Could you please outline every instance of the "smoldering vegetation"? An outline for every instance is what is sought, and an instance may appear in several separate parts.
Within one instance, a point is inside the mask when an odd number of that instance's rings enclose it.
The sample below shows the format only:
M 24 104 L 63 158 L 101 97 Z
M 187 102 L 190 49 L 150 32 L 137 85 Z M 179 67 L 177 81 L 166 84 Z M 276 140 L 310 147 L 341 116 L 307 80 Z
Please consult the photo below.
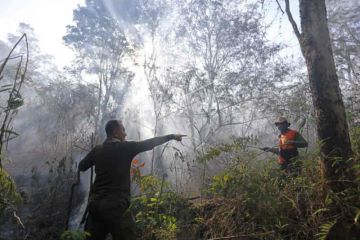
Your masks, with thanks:
M 76 57 L 72 63 L 59 70 L 50 57 L 40 51 L 35 29 L 25 23 L 20 24 L 17 32 L 0 41 L 1 72 L 0 87 L 1 120 L 6 122 L 0 133 L 1 168 L 0 183 L 8 188 L 1 189 L 0 216 L 0 239 L 58 239 L 67 226 L 71 186 L 76 180 L 77 164 L 93 146 L 102 142 L 105 138 L 104 125 L 109 119 L 122 119 L 130 140 L 139 140 L 170 133 L 187 134 L 181 144 L 169 143 L 138 156 L 132 166 L 133 189 L 132 210 L 142 239 L 324 239 L 343 223 L 347 226 L 349 236 L 359 230 L 359 206 L 355 203 L 359 192 L 349 192 L 347 202 L 341 202 L 338 195 L 328 190 L 320 171 L 315 121 L 305 63 L 293 48 L 276 39 L 269 39 L 279 27 L 273 24 L 285 24 L 286 18 L 275 4 L 264 1 L 249 1 L 231 0 L 211 1 L 199 0 L 187 1 L 167 0 L 88 0 L 73 11 L 73 24 L 67 27 L 64 43 L 73 50 Z M 327 7 L 333 51 L 348 118 L 357 169 L 360 150 L 359 139 L 360 21 L 358 14 L 360 7 L 356 1 L 348 1 L 340 6 L 337 2 L 328 0 Z M 276 156 L 257 149 L 266 146 L 276 146 L 278 133 L 273 124 L 278 115 L 288 117 L 292 125 L 308 140 L 310 147 L 300 152 L 303 170 L 297 178 L 289 178 L 277 170 Z M 76 231 L 85 206 L 91 173 L 82 174 L 80 185 L 76 186 L 70 207 L 70 225 Z M 20 41 L 5 66 L 8 54 L 24 32 L 28 42 Z M 267 21 L 266 15 L 273 15 L 281 21 Z M 334 206 L 341 206 L 341 213 L 334 214 Z M 75 231 L 68 234 L 77 234 L 81 239 L 81 233 Z M 351 217 L 355 222 L 347 222 Z

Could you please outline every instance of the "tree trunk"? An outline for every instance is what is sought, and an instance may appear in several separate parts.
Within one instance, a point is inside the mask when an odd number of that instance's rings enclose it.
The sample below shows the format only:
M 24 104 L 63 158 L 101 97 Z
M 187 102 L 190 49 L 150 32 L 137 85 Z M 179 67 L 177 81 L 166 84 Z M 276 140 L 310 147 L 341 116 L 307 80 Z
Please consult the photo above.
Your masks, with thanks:
M 339 184 L 339 180 L 352 180 L 353 178 L 351 169 L 352 163 L 349 159 L 352 153 L 347 121 L 337 74 L 334 61 L 327 22 L 325 0 L 299 0 L 300 6 L 300 13 L 302 33 L 298 30 L 296 24 L 292 18 L 289 8 L 289 0 L 285 0 L 289 19 L 299 40 L 302 52 L 306 62 L 313 102 L 315 110 L 318 137 L 321 142 L 321 161 L 323 169 L 323 173 L 329 182 L 329 186 L 335 191 L 340 191 L 344 189 L 343 184 Z

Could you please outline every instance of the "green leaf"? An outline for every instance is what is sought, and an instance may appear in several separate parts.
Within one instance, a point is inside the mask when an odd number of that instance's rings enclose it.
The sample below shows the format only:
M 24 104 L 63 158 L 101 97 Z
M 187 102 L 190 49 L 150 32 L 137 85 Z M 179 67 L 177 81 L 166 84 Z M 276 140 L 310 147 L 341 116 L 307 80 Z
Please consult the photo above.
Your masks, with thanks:
M 318 214 L 320 213 L 329 211 L 330 210 L 326 208 L 322 208 L 317 210 L 312 214 L 313 217 Z
M 355 216 L 354 221 L 355 224 L 359 222 L 358 221 L 360 216 L 360 209 L 357 209 L 357 212 Z
M 316 234 L 317 240 L 326 240 L 328 235 L 330 232 L 330 231 L 337 221 L 338 220 L 333 220 L 335 221 L 330 221 L 320 226 L 320 230 L 318 234 Z

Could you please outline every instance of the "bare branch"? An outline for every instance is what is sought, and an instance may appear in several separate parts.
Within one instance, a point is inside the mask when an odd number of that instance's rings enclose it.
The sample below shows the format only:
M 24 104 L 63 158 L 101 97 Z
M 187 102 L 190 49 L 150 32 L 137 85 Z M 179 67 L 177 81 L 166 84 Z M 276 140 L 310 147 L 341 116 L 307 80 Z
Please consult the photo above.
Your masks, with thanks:
M 19 216 L 17 214 L 15 210 L 13 213 L 13 215 L 14 217 L 23 229 L 25 229 L 25 227 Z
M 285 0 L 286 8 L 286 12 L 289 20 L 297 37 L 300 42 L 301 38 L 301 34 L 296 23 L 293 18 L 292 14 L 290 10 L 290 5 L 289 0 Z
M 282 7 L 279 2 L 280 1 L 276 0 L 276 2 L 278 5 L 278 6 L 282 13 L 283 15 L 285 13 L 283 9 L 282 8 Z
M 91 150 L 77 145 L 73 145 L 73 147 L 77 148 L 84 151 L 88 151 L 87 152 Z
M 231 236 L 221 237 L 209 239 L 210 240 L 218 240 L 233 239 L 237 239 L 243 236 L 237 235 L 235 236 Z
M 4 68 L 5 68 L 5 66 L 10 58 L 13 52 L 16 48 L 19 43 L 20 43 L 25 36 L 26 39 L 26 34 L 23 34 L 21 37 L 16 43 L 11 50 L 8 55 L 5 59 L 3 63 L 0 68 L 0 74 L 2 73 Z
M 232 239 L 237 239 L 245 237 L 251 237 L 258 236 L 256 237 L 265 236 L 275 233 L 273 231 L 269 231 L 267 232 L 256 234 L 250 234 L 252 235 L 247 234 L 243 234 L 234 236 L 230 236 L 220 237 L 208 239 L 209 240 L 215 240 Z
M 22 58 L 23 56 L 23 54 L 21 54 L 16 56 L 5 58 L 0 60 L 0 62 L 4 62 L 6 59 L 11 60 L 17 59 L 18 58 Z
M 26 44 L 26 60 L 23 72 L 21 74 L 21 68 L 23 60 L 23 58 L 21 55 L 19 64 L 18 64 L 16 73 L 12 88 L 9 94 L 9 96 L 7 102 L 8 103 L 7 107 L 4 112 L 5 116 L 2 122 L 0 130 L 0 156 L 2 152 L 4 145 L 9 139 L 6 134 L 6 129 L 8 129 L 12 120 L 12 119 L 11 115 L 16 113 L 15 110 L 17 109 L 12 109 L 9 104 L 10 104 L 11 100 L 19 94 L 23 82 L 24 82 L 28 64 L 29 56 L 29 48 L 26 34 L 23 34 L 19 40 L 16 43 L 12 49 L 3 63 L 0 68 L 0 75 L 1 75 L 8 61 L 11 57 L 13 52 L 19 43 L 24 39 Z M 19 75 L 21 75 L 19 85 L 17 82 Z M 0 159 L 0 168 L 2 167 L 1 158 Z

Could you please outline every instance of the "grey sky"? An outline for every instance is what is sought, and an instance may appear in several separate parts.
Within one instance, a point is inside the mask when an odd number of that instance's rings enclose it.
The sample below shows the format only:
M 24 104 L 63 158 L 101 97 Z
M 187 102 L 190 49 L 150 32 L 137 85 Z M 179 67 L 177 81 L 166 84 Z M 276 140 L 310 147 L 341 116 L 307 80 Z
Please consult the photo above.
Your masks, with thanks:
M 38 35 L 40 48 L 44 53 L 52 55 L 55 57 L 55 63 L 60 67 L 68 63 L 72 56 L 71 50 L 65 47 L 62 42 L 62 37 L 66 31 L 66 26 L 72 22 L 73 9 L 75 9 L 78 4 L 83 4 L 86 0 L 0 0 L 0 39 L 5 40 L 8 33 L 12 33 L 16 32 L 17 27 L 20 22 L 24 22 L 30 24 L 34 29 L 36 34 Z
M 66 25 L 71 24 L 73 11 L 78 4 L 83 5 L 86 0 L 0 0 L 0 40 L 5 40 L 8 33 L 12 33 L 16 32 L 17 27 L 20 22 L 24 22 L 30 24 L 33 28 L 38 37 L 40 47 L 43 53 L 49 54 L 55 57 L 54 62 L 60 67 L 70 63 L 73 55 L 70 49 L 64 46 L 62 39 L 66 32 Z M 270 40 L 284 43 L 290 46 L 289 52 L 293 53 L 296 55 L 300 54 L 298 44 L 285 15 L 281 17 L 281 13 L 276 10 L 277 6 L 275 0 L 267 0 L 265 6 L 266 10 L 266 18 L 268 22 L 275 20 L 270 30 L 269 36 Z M 292 5 L 292 9 L 295 19 L 299 19 L 298 8 L 298 0 L 290 0 Z

